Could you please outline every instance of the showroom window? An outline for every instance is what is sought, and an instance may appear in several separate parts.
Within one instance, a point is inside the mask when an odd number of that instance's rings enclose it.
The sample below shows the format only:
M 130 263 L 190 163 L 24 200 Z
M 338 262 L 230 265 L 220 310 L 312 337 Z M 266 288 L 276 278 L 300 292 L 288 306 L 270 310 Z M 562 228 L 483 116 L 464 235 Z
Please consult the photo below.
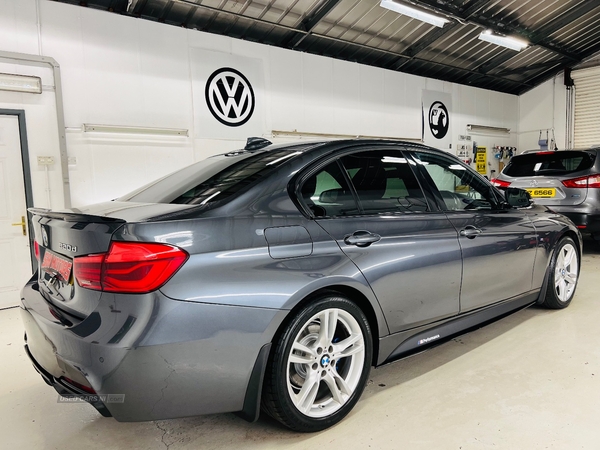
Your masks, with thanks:
M 370 214 L 382 213 L 419 212 L 429 211 L 429 209 L 423 193 L 415 175 L 410 166 L 411 160 L 407 160 L 399 150 L 381 150 L 364 152 L 344 156 L 341 161 L 348 174 L 357 193 L 363 213 Z
M 443 198 L 446 208 L 453 211 L 470 210 L 487 210 L 496 208 L 496 201 L 490 187 L 463 166 L 457 160 L 434 154 L 416 152 L 414 155 L 417 162 L 424 167 Z

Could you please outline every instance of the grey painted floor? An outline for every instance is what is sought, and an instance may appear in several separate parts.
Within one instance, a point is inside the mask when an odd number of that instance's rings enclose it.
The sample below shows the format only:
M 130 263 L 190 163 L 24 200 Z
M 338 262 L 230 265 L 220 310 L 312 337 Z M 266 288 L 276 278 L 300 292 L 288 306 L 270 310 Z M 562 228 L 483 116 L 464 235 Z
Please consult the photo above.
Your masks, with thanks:
M 586 241 L 579 287 L 572 305 L 562 312 L 530 308 L 422 354 L 372 371 L 369 385 L 354 411 L 340 425 L 319 434 L 298 434 L 287 431 L 265 416 L 252 425 L 231 414 L 142 423 L 122 423 L 103 418 L 90 406 L 83 404 L 58 404 L 55 392 L 45 385 L 31 366 L 22 349 L 23 333 L 17 309 L 0 311 L 0 448 L 5 449 L 232 449 L 268 449 L 272 448 L 301 449 L 323 447 L 342 449 L 366 448 L 387 449 L 600 449 L 600 247 Z

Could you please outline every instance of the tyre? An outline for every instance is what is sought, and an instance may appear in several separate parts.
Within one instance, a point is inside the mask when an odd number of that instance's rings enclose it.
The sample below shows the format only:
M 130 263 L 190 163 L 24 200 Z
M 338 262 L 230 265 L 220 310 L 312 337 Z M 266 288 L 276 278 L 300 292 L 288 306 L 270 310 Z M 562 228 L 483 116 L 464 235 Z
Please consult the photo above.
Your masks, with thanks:
M 274 345 L 265 377 L 262 401 L 263 410 L 272 417 L 293 430 L 304 432 L 317 432 L 338 423 L 349 413 L 361 396 L 369 374 L 372 358 L 372 338 L 368 321 L 361 309 L 348 299 L 335 295 L 320 298 L 302 308 L 289 322 Z
M 567 307 L 570 303 L 574 295 L 576 289 L 579 273 L 579 255 L 578 246 L 570 237 L 564 237 L 559 242 L 552 257 L 549 268 L 548 281 L 546 296 L 542 305 L 548 308 L 555 309 L 561 309 Z

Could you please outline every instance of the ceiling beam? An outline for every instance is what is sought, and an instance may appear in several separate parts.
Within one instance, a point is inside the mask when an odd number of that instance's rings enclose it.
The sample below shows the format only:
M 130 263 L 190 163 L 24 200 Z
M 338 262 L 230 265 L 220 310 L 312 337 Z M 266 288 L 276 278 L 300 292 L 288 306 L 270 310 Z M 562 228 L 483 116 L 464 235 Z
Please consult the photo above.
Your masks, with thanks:
M 558 69 L 555 67 L 542 73 L 529 81 L 528 83 L 531 84 L 531 87 L 524 87 L 520 90 L 519 95 L 532 89 L 538 85 L 550 79 L 556 75 L 560 70 L 564 70 L 566 68 L 572 68 L 573 65 L 566 61 L 562 61 Z M 598 44 L 585 51 L 587 52 L 582 53 L 582 62 L 600 52 L 600 44 Z
M 292 34 L 281 43 L 282 46 L 294 49 L 310 34 L 317 25 L 341 0 L 323 0 L 310 15 L 304 18 L 300 24 L 298 31 L 303 33 L 296 33 Z
M 458 22 L 453 21 L 442 28 L 436 27 L 422 38 L 407 48 L 401 53 L 408 58 L 398 58 L 389 64 L 388 68 L 392 70 L 399 70 L 401 67 L 409 62 L 421 52 L 437 41 L 445 37 L 455 31 L 459 26 Z
M 406 49 L 403 53 L 412 58 L 416 57 L 421 52 L 439 40 L 454 32 L 460 25 L 456 20 L 452 19 L 442 28 L 437 28 L 433 30 L 417 42 Z M 488 0 L 474 0 L 469 3 L 461 13 L 461 21 L 466 21 L 475 13 L 488 3 Z M 403 65 L 407 64 L 410 60 L 395 60 L 390 64 L 392 70 L 399 70 Z
M 544 62 L 515 68 L 511 69 L 503 69 L 495 74 L 499 76 L 504 76 L 521 75 L 527 72 L 532 71 L 537 71 L 541 69 L 545 69 L 553 67 L 562 63 L 562 60 L 552 60 Z
M 559 16 L 546 24 L 537 31 L 524 36 L 533 45 L 539 45 L 554 52 L 563 57 L 558 61 L 563 68 L 574 65 L 582 61 L 587 56 L 583 55 L 570 55 L 553 48 L 556 44 L 549 37 L 549 35 L 559 30 L 566 25 L 577 18 L 592 11 L 594 9 L 600 7 L 599 2 L 588 1 L 584 1 L 564 14 Z M 520 53 L 506 49 L 494 58 L 476 68 L 479 73 L 486 74 L 493 69 L 501 66 Z M 469 75 L 463 82 L 468 83 L 473 80 L 473 76 Z M 541 76 L 547 76 L 545 71 Z M 556 71 L 555 67 L 549 71 Z
M 168 17 L 170 12 L 173 5 L 173 1 L 172 0 L 168 0 L 165 4 L 161 13 L 158 19 L 158 22 L 165 23 L 167 18 Z
M 558 54 L 562 57 L 576 61 L 580 60 L 579 55 L 572 54 L 562 49 L 559 44 L 544 36 L 538 35 L 523 27 L 509 24 L 503 22 L 499 19 L 495 19 L 484 14 L 476 14 L 476 10 L 471 12 L 471 16 L 467 18 L 464 14 L 464 9 L 450 0 L 411 0 L 411 3 L 455 18 L 501 34 L 511 34 L 526 40 L 532 45 L 536 45 Z M 581 11 L 588 11 L 598 6 L 597 2 L 591 1 L 586 1 L 574 8 L 580 12 L 576 15 L 581 15 Z M 548 28 L 557 26 L 562 27 L 562 21 L 560 16 L 546 24 Z M 595 6 L 588 10 L 590 4 Z M 589 4 L 584 7 L 583 4 Z

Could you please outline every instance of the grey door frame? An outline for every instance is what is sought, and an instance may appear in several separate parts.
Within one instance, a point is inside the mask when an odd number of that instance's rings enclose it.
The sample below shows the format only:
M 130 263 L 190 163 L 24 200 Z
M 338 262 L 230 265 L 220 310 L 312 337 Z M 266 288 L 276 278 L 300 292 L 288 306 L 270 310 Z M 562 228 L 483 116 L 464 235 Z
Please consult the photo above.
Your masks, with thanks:
M 18 120 L 20 143 L 21 158 L 25 192 L 26 208 L 30 208 L 33 207 L 33 193 L 31 177 L 31 169 L 29 157 L 29 149 L 28 144 L 25 111 L 16 109 L 0 109 L 0 116 L 16 116 Z M 30 255 L 32 270 L 34 273 L 37 268 L 37 262 L 35 255 L 33 244 L 33 237 L 31 232 L 30 215 L 27 213 L 28 223 L 28 227 L 29 233 L 28 237 L 30 245 Z

